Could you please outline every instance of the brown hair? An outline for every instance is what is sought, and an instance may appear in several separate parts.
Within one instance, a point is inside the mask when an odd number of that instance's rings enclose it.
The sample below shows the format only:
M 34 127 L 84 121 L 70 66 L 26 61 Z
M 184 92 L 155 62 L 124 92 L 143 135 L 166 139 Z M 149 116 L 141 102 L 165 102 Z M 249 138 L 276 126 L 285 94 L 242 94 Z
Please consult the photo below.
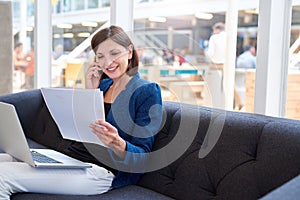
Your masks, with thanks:
M 129 37 L 122 28 L 114 25 L 112 25 L 109 27 L 101 30 L 94 35 L 91 41 L 91 47 L 96 54 L 96 52 L 99 44 L 100 44 L 105 41 L 105 40 L 110 39 L 122 46 L 126 48 L 126 49 L 131 45 L 133 46 L 132 53 L 132 58 L 128 60 L 128 64 L 127 73 L 130 77 L 131 76 L 135 75 L 138 71 L 139 58 L 135 48 Z M 104 72 L 100 79 L 108 78 L 108 77 Z

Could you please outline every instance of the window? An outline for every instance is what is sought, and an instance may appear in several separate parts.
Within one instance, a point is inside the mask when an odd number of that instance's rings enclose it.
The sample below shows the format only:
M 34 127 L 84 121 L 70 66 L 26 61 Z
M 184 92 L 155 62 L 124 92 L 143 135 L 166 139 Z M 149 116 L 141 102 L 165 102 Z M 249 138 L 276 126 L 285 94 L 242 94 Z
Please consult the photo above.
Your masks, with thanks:
M 77 0 L 72 2 L 73 4 L 74 10 L 84 10 L 85 8 L 85 0 Z
M 88 0 L 88 7 L 89 9 L 98 8 L 99 7 L 98 2 L 98 0 Z
M 102 0 L 102 7 L 110 7 L 110 0 Z

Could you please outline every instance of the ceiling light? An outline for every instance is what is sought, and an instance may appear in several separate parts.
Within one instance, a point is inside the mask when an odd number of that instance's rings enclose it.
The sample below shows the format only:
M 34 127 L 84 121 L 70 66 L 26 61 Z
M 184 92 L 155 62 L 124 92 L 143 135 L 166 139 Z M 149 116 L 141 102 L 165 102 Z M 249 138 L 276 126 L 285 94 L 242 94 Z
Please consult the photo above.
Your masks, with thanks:
M 57 28 L 61 28 L 70 29 L 72 28 L 72 24 L 57 24 L 57 26 L 56 24 Z
M 60 38 L 61 37 L 60 34 L 55 34 L 54 33 L 53 38 Z
M 258 14 L 259 13 L 259 9 L 257 8 L 255 9 L 245 10 L 245 13 L 250 14 Z
M 167 21 L 166 17 L 159 17 L 155 16 L 157 17 L 154 16 L 153 17 L 149 17 L 148 20 L 154 22 L 158 22 L 163 23 Z
M 26 27 L 26 31 L 30 32 L 33 31 L 33 27 Z
M 195 17 L 199 19 L 209 20 L 213 18 L 213 14 L 209 13 L 197 13 L 196 12 Z
M 90 33 L 88 32 L 80 32 L 82 33 L 78 33 L 77 36 L 80 37 L 89 37 L 90 35 Z
M 82 26 L 93 27 L 97 27 L 98 25 L 98 23 L 96 22 L 82 22 L 81 24 Z
M 58 3 L 58 0 L 51 0 L 52 4 L 55 5 Z M 34 0 L 30 0 L 30 2 L 34 3 Z
M 64 33 L 63 36 L 65 38 L 73 38 L 74 36 L 74 34 L 72 33 Z
M 57 5 L 58 1 L 59 0 L 51 0 L 51 1 L 53 5 Z

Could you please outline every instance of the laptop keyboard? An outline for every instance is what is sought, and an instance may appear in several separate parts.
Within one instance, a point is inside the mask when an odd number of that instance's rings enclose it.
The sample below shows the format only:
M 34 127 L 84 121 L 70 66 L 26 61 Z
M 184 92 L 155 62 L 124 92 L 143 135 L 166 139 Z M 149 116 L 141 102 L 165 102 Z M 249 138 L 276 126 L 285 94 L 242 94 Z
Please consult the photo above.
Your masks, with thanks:
M 45 155 L 39 153 L 35 151 L 31 151 L 32 156 L 34 161 L 41 163 L 62 163 Z

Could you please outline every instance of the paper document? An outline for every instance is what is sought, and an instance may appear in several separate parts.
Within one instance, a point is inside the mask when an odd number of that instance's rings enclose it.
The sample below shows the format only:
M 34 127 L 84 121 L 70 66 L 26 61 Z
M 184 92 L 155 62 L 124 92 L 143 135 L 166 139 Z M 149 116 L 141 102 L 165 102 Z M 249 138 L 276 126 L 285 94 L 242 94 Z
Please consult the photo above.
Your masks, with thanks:
M 89 125 L 97 120 L 101 119 L 105 119 L 104 105 L 103 98 L 103 92 L 98 89 L 82 89 L 60 88 L 42 88 L 41 91 L 44 99 L 49 111 L 57 125 L 61 133 L 63 138 L 77 141 L 84 142 L 99 144 L 105 146 L 101 141 L 95 134 L 91 132 Z

